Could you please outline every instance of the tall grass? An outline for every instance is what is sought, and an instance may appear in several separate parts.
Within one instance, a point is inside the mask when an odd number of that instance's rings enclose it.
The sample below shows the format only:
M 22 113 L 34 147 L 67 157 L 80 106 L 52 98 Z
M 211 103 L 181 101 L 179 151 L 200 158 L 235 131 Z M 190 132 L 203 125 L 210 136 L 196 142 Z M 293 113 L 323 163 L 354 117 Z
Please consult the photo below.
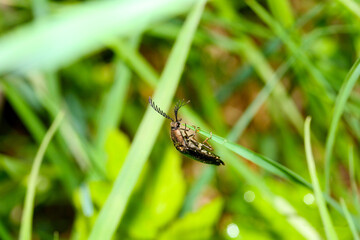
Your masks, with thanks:
M 32 223 L 34 204 L 34 200 L 35 196 L 36 186 L 38 175 L 44 155 L 47 148 L 53 136 L 59 127 L 64 117 L 64 113 L 60 112 L 57 116 L 47 132 L 44 138 L 34 159 L 33 165 L 31 170 L 28 187 L 25 200 L 24 208 L 24 212 L 22 216 L 22 219 L 19 239 L 25 239 L 23 240 L 31 239 L 32 227 Z
M 360 131 L 360 96 L 358 92 L 359 62 L 358 30 L 359 4 L 351 0 L 307 4 L 281 0 L 260 2 L 252 0 L 243 2 L 215 0 L 211 1 L 136 0 L 130 1 L 71 2 L 34 1 L 30 4 L 8 1 L 0 18 L 0 86 L 5 104 L 0 101 L 1 118 L 0 129 L 0 239 L 54 238 L 91 239 L 183 239 L 237 238 L 250 239 L 342 239 L 358 238 L 360 209 L 357 177 Z M 175 99 L 188 99 L 192 101 L 178 112 L 184 124 L 201 127 L 196 139 L 212 136 L 209 142 L 226 165 L 218 167 L 201 164 L 184 157 L 174 149 L 163 124 L 165 119 L 148 106 L 149 95 L 169 116 Z M 52 142 L 48 138 L 55 128 L 46 129 L 50 122 L 62 110 L 67 114 Z M 19 211 L 26 197 L 22 220 Z M 46 154 L 43 141 L 46 136 L 48 143 Z M 303 119 L 308 115 L 312 116 L 312 132 L 309 118 Z M 38 148 L 38 156 L 31 162 Z
M 123 166 L 116 179 L 110 194 L 101 210 L 92 230 L 90 235 L 90 239 L 110 239 L 114 233 L 121 219 L 133 188 L 150 153 L 152 146 L 155 142 L 157 133 L 159 132 L 161 125 L 164 119 L 156 119 L 157 115 L 149 105 L 141 124 L 138 130 Z M 174 94 L 182 72 L 189 49 L 206 1 L 202 1 L 197 4 L 189 15 L 168 59 L 167 64 L 163 72 L 156 90 L 153 97 L 154 101 L 162 103 L 163 109 L 168 109 Z

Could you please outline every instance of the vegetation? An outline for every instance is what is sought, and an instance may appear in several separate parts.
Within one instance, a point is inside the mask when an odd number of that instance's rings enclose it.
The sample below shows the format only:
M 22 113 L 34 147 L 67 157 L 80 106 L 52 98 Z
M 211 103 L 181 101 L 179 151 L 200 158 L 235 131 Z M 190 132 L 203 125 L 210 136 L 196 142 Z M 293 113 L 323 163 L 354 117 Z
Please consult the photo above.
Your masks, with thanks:
M 358 181 L 360 134 L 360 86 L 358 80 L 360 73 L 360 2 L 353 0 L 324 1 L 260 1 L 182 0 L 80 1 L 29 1 L 9 0 L 0 2 L 0 113 L 0 239 L 299 239 L 359 239 L 360 221 L 360 207 Z M 180 109 L 179 115 L 190 128 L 200 127 L 196 137 L 200 140 L 212 135 L 211 144 L 226 166 L 207 165 L 187 158 L 176 151 L 169 136 L 169 121 L 158 114 L 148 104 L 149 95 L 164 112 L 172 116 L 173 106 L 178 99 L 190 99 L 190 103 Z

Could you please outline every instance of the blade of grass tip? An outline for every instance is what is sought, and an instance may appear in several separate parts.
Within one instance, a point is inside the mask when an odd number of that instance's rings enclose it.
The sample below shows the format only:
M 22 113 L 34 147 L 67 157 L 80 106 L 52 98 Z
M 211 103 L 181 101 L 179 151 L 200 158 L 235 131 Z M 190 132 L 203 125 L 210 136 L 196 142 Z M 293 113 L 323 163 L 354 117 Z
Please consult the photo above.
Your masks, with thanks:
M 115 52 L 117 54 L 115 64 L 116 62 L 116 73 L 114 78 L 114 82 L 109 92 L 105 95 L 98 113 L 99 118 L 98 122 L 97 135 L 95 140 L 95 144 L 98 149 L 102 149 L 104 147 L 105 141 L 110 130 L 115 128 L 119 125 L 123 110 L 125 104 L 126 94 L 129 88 L 131 77 L 132 76 L 131 72 L 120 57 L 118 49 L 120 44 L 118 40 L 114 40 L 113 42 L 109 44 L 110 46 Z M 131 42 L 129 48 L 136 50 L 139 43 L 140 38 L 138 37 L 134 37 L 129 41 Z
M 331 219 L 324 200 L 322 191 L 321 190 L 319 181 L 317 176 L 316 169 L 312 153 L 310 138 L 310 127 L 311 117 L 307 117 L 305 121 L 304 130 L 304 138 L 306 157 L 312 184 L 314 188 L 314 192 L 316 200 L 324 227 L 327 239 L 338 239 Z
M 123 166 L 116 179 L 109 195 L 97 218 L 89 238 L 90 240 L 105 239 L 110 239 L 115 232 L 117 227 L 120 222 L 132 191 L 154 144 L 164 118 L 162 118 L 149 106 L 135 136 L 132 144 Z M 179 82 L 191 44 L 195 32 L 202 14 L 206 0 L 198 2 L 189 14 L 175 43 L 163 72 L 158 86 L 156 90 L 154 100 L 160 103 L 165 111 L 169 108 Z
M 309 183 L 299 175 L 287 168 L 281 164 L 273 160 L 261 155 L 254 152 L 244 147 L 229 141 L 225 139 L 214 134 L 212 134 L 212 140 L 218 143 L 224 147 L 234 152 L 242 157 L 271 172 L 276 175 L 300 184 L 308 188 L 312 188 L 311 184 Z M 207 137 L 210 137 L 210 133 L 200 129 L 196 131 Z M 194 127 L 187 125 L 187 127 L 192 129 L 195 131 Z
M 232 151 L 254 163 L 264 168 L 264 166 L 257 163 L 263 161 L 267 161 L 274 162 L 278 164 L 280 168 L 287 168 L 270 159 L 255 153 L 247 149 L 236 144 L 233 144 L 235 149 L 228 148 L 228 140 L 212 134 L 213 138 L 212 139 L 220 145 L 218 146 L 223 146 L 228 150 Z M 237 171 L 243 176 L 250 182 L 255 182 L 258 187 L 259 185 L 262 191 L 263 191 L 264 195 L 268 195 L 266 188 L 263 184 L 263 182 L 257 182 L 256 176 L 245 170 L 246 166 L 242 162 L 235 159 L 235 157 L 228 153 L 224 152 L 224 157 L 233 167 Z M 286 178 L 307 188 L 313 191 L 313 186 L 299 175 L 295 173 L 292 174 L 290 169 L 290 175 L 292 175 L 290 178 L 286 177 Z M 325 194 L 324 195 L 325 200 L 337 211 L 342 215 L 344 215 L 343 211 L 340 205 L 332 198 L 329 195 Z M 201 123 L 202 121 L 195 113 L 186 107 L 184 107 L 183 112 L 184 116 L 193 120 L 193 122 Z M 210 133 L 202 130 L 197 131 L 206 137 L 210 137 Z M 207 128 L 205 124 L 203 123 L 197 125 L 203 128 Z M 357 230 L 360 230 L 360 225 L 356 222 L 355 222 Z M 192 126 L 186 125 L 191 129 L 195 130 Z M 235 148 L 239 147 L 239 149 Z
M 349 211 L 343 198 L 340 199 L 340 200 L 345 216 L 345 217 L 347 221 L 353 236 L 353 238 L 354 240 L 358 240 L 360 239 L 351 215 Z
M 358 58 L 350 70 L 345 78 L 344 82 L 336 99 L 332 117 L 329 131 L 327 137 L 325 149 L 325 193 L 329 194 L 330 180 L 330 175 L 332 160 L 332 155 L 336 134 L 340 119 L 345 108 L 346 103 L 360 75 L 360 58 Z
M 295 209 L 284 198 L 277 196 L 271 192 L 271 190 L 267 187 L 262 178 L 259 174 L 255 174 L 247 165 L 244 161 L 239 161 L 239 156 L 227 149 L 219 146 L 221 144 L 214 142 L 214 148 L 218 149 L 218 153 L 235 172 L 245 180 L 248 184 L 257 188 L 262 196 L 261 197 L 268 202 L 273 206 L 274 210 L 285 217 L 284 219 L 306 239 L 320 239 L 319 235 L 313 227 L 303 218 L 297 214 Z M 189 110 L 186 106 L 183 110 L 183 115 L 186 119 L 190 119 L 192 122 L 196 122 L 199 127 L 207 129 L 209 128 L 204 122 L 203 120 L 199 118 L 195 112 Z M 293 216 L 290 218 L 287 216 Z
M 101 156 L 94 147 L 90 145 L 84 134 L 75 130 L 74 125 L 81 124 L 85 120 L 81 117 L 71 116 L 68 112 L 60 129 L 60 133 L 57 137 L 57 142 L 59 145 L 58 151 L 67 152 L 69 149 L 81 170 L 88 172 L 89 175 L 103 177 L 104 173 L 103 162 Z M 40 102 L 52 117 L 56 117 L 56 115 L 60 110 L 60 106 L 67 108 L 68 106 L 61 101 L 60 87 L 55 73 L 51 74 L 33 73 L 29 75 L 29 79 L 33 86 Z M 50 147 L 49 148 L 50 153 Z
M 72 120 L 67 113 L 64 122 L 60 129 L 60 133 L 61 137 L 65 140 L 66 144 L 66 149 L 62 149 L 63 152 L 65 152 L 69 149 L 78 164 L 83 171 L 87 171 L 91 165 L 90 159 L 86 150 L 84 146 L 84 141 L 76 130 L 75 130 L 71 121 Z M 61 103 L 60 99 L 56 99 L 48 89 L 48 80 L 44 74 L 38 73 L 29 74 L 29 79 L 35 91 L 33 92 L 37 95 L 36 97 L 42 105 L 48 112 L 51 116 L 55 118 L 57 114 L 60 110 Z M 60 145 L 60 147 L 64 147 L 64 145 Z M 58 100 L 58 102 L 55 101 Z
M 20 235 L 19 239 L 23 240 L 27 240 L 31 239 L 33 210 L 34 208 L 34 202 L 36 186 L 36 182 L 42 161 L 47 148 L 52 138 L 56 131 L 59 127 L 64 117 L 64 112 L 60 112 L 57 116 L 49 129 L 45 135 L 43 140 L 35 157 L 30 174 L 28 186 L 25 199 L 24 209 L 21 221 L 20 231 Z
M 19 116 L 24 124 L 31 134 L 34 139 L 40 144 L 45 134 L 45 128 L 39 118 L 37 117 L 11 83 L 5 80 L 4 81 L 0 81 L 0 85 L 4 91 L 7 98 L 16 112 Z M 66 187 L 67 191 L 70 195 L 77 185 L 78 181 L 78 173 L 74 165 L 70 162 L 65 160 L 67 157 L 52 144 L 51 143 L 46 154 L 52 162 L 56 167 L 58 171 L 63 173 L 60 176 L 60 177 Z
M 354 158 L 354 154 L 353 145 L 350 145 L 349 148 L 349 169 L 350 183 L 351 185 L 353 198 L 354 204 L 357 210 L 358 218 L 360 215 L 360 204 L 358 187 L 357 186 L 355 176 L 355 169 Z

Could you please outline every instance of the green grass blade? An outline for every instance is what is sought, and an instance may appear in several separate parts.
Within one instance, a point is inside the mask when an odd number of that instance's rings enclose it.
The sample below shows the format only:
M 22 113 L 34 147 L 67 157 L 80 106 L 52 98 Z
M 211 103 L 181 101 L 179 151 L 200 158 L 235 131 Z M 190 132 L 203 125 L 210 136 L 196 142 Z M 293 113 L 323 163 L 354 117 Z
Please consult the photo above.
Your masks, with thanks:
M 34 139 L 40 144 L 45 134 L 45 127 L 38 117 L 35 114 L 19 93 L 16 90 L 12 83 L 3 80 L 0 84 L 8 100 L 19 116 L 22 121 L 29 131 Z M 78 182 L 78 174 L 77 170 L 73 164 L 66 158 L 65 154 L 57 149 L 54 144 L 50 144 L 48 148 L 47 155 L 54 165 L 55 165 L 59 172 L 61 172 L 60 177 L 64 184 L 67 188 L 68 193 L 71 193 L 76 186 Z
M 244 158 L 256 164 L 274 174 L 300 184 L 308 188 L 312 188 L 311 184 L 307 182 L 307 181 L 297 174 L 279 163 L 273 160 L 261 155 L 254 152 L 244 147 L 229 141 L 228 140 L 214 134 L 212 134 L 212 140 L 218 143 L 224 147 L 230 150 Z M 210 137 L 209 133 L 205 131 L 200 129 L 198 132 L 206 137 Z M 195 128 L 187 125 L 191 129 L 195 130 Z
M 305 68 L 314 79 L 323 93 L 325 98 L 324 101 L 332 100 L 334 96 L 334 92 L 330 84 L 319 70 L 310 60 L 310 59 L 292 38 L 288 34 L 284 28 L 275 20 L 271 17 L 269 13 L 257 2 L 253 0 L 247 0 L 246 2 L 253 10 L 269 27 L 273 29 L 274 33 L 279 37 L 291 52 L 294 56 Z
M 157 85 L 159 77 L 158 74 L 141 54 L 124 41 L 118 41 L 116 47 L 117 53 L 122 56 L 123 60 L 132 67 L 134 72 L 135 72 L 139 75 L 141 79 L 145 81 L 149 86 L 154 87 Z
M 304 132 L 304 137 L 306 157 L 312 183 L 314 188 L 314 192 L 316 200 L 324 227 L 325 232 L 328 239 L 338 239 L 331 219 L 324 200 L 323 194 L 321 190 L 320 184 L 317 176 L 316 169 L 312 153 L 310 138 L 310 126 L 311 118 L 307 117 L 305 121 Z
M 243 35 L 239 37 L 237 41 L 235 41 L 225 37 L 217 35 L 214 35 L 214 42 L 218 44 L 229 51 L 240 52 L 254 68 L 257 73 L 262 80 L 266 83 L 272 79 L 268 76 L 276 76 L 276 74 L 273 70 L 271 66 L 266 59 L 263 54 L 256 46 L 254 42 L 248 37 Z M 278 84 L 273 91 L 274 99 L 279 106 L 280 106 L 290 121 L 295 127 L 300 134 L 302 134 L 303 120 L 301 115 L 292 99 L 288 97 L 285 88 L 282 84 Z
M 25 199 L 24 209 L 21 222 L 20 231 L 20 235 L 19 239 L 23 240 L 27 240 L 31 239 L 32 220 L 33 214 L 35 193 L 36 187 L 36 183 L 41 164 L 46 150 L 52 138 L 56 131 L 59 127 L 64 117 L 64 113 L 60 112 L 57 116 L 49 129 L 45 135 L 43 140 L 35 157 L 30 174 L 28 186 Z
M 110 130 L 116 128 L 120 121 L 123 109 L 125 104 L 126 94 L 130 85 L 130 81 L 132 75 L 129 69 L 125 64 L 120 58 L 120 56 L 117 56 L 116 65 L 116 74 L 113 85 L 103 100 L 102 107 L 100 107 L 98 115 L 99 116 L 97 134 L 95 141 L 95 145 L 100 149 L 104 147 L 105 141 L 108 134 Z M 132 43 L 129 48 L 136 50 L 139 41 L 139 37 L 132 39 Z M 113 42 L 111 45 L 115 52 L 119 55 L 118 51 L 118 47 L 121 43 L 117 42 Z
M 55 15 L 46 16 L 36 21 L 18 28 L 0 38 L 0 74 L 12 72 L 24 72 L 32 69 L 49 70 L 57 69 L 91 52 L 99 49 L 104 46 L 106 41 L 118 36 L 127 36 L 137 33 L 153 23 L 161 21 L 187 11 L 196 0 L 189 0 L 178 1 L 170 0 L 134 0 L 132 1 L 97 1 L 89 2 L 66 9 Z
M 360 239 L 357 231 L 352 217 L 349 211 L 343 198 L 340 199 L 340 200 L 343 210 L 344 214 L 349 226 L 352 233 L 353 237 L 354 240 L 358 240 Z
M 353 65 L 346 77 L 338 95 L 336 99 L 335 105 L 329 131 L 326 142 L 325 153 L 325 193 L 329 193 L 331 165 L 332 154 L 337 130 L 341 116 L 344 111 L 346 104 L 350 94 L 354 87 L 360 75 L 360 57 Z
M 291 5 L 288 0 L 267 0 L 267 2 L 272 13 L 279 22 L 285 27 L 291 27 L 294 23 L 294 17 L 291 9 Z
M 103 171 L 101 167 L 103 162 L 100 157 L 95 156 L 97 153 L 90 148 L 85 136 L 77 131 L 74 126 L 79 119 L 75 118 L 66 112 L 66 116 L 60 130 L 61 138 L 59 139 L 61 144 L 59 149 L 65 153 L 70 150 L 80 168 L 84 171 L 90 170 L 95 170 L 94 173 L 101 176 Z M 57 113 L 61 110 L 60 106 L 68 107 L 70 106 L 64 106 L 64 103 L 60 99 L 60 90 L 58 85 L 53 78 L 46 79 L 46 74 L 30 74 L 29 78 L 34 90 L 34 98 L 37 98 L 41 104 L 48 112 L 50 116 L 55 117 Z
M 244 112 L 241 117 L 236 123 L 227 137 L 230 141 L 236 141 L 241 136 L 243 132 L 254 117 L 255 115 L 266 100 L 277 84 L 285 73 L 289 68 L 293 61 L 292 58 L 285 63 L 278 68 L 278 69 L 271 78 L 266 84 L 260 92 L 256 98 Z
M 256 185 L 260 189 L 264 195 L 269 195 L 269 190 L 261 179 L 251 172 L 243 162 L 238 160 L 231 152 L 227 151 L 222 152 L 220 146 L 224 146 L 224 150 L 230 150 L 236 153 L 263 168 L 269 171 L 273 170 L 275 168 L 279 168 L 272 173 L 276 174 L 282 172 L 279 176 L 283 177 L 291 181 L 299 184 L 311 190 L 313 190 L 312 184 L 308 182 L 303 178 L 275 161 L 267 158 L 259 154 L 255 153 L 250 150 L 238 145 L 234 143 L 230 143 L 227 139 L 212 134 L 212 140 L 218 143 L 219 150 L 219 155 L 222 156 L 225 163 L 228 163 L 249 182 Z M 207 128 L 206 126 L 200 118 L 186 107 L 182 108 L 183 115 L 187 118 L 192 120 L 192 122 L 196 122 L 198 126 Z M 325 200 L 337 211 L 342 215 L 344 214 L 340 205 L 332 198 L 326 194 L 324 194 Z M 198 132 L 206 137 L 210 137 L 210 133 L 206 131 L 200 129 Z M 355 221 L 356 228 L 360 230 L 360 225 Z M 186 125 L 191 129 L 195 130 L 192 126 Z M 270 169 L 266 169 L 269 165 L 273 165 Z
M 124 213 L 128 200 L 143 167 L 155 142 L 156 138 L 164 119 L 160 116 L 149 106 L 138 129 L 124 164 L 114 183 L 112 190 L 100 212 L 90 235 L 90 240 L 101 239 L 110 239 L 113 235 Z M 189 14 L 172 50 L 167 63 L 163 72 L 158 86 L 154 95 L 154 99 L 157 103 L 161 103 L 162 110 L 166 111 L 170 106 L 183 70 L 190 46 L 204 7 L 206 1 L 200 1 Z
M 251 39 L 245 36 L 241 36 L 241 41 L 244 45 L 243 51 L 246 56 L 257 71 L 259 75 L 265 83 L 269 82 L 270 80 L 269 76 L 276 76 L 276 74 L 273 70 L 270 63 L 266 59 Z M 280 105 L 283 111 L 300 134 L 302 133 L 303 119 L 294 102 L 290 97 L 288 97 L 284 86 L 279 84 L 279 85 L 275 86 L 274 93 L 274 98 L 276 102 Z
M 306 220 L 297 214 L 293 207 L 284 199 L 278 196 L 271 192 L 271 191 L 264 181 L 262 177 L 258 174 L 254 173 L 252 169 L 243 161 L 241 161 L 237 155 L 225 147 L 221 147 L 222 144 L 215 142 L 214 146 L 218 151 L 218 153 L 226 163 L 226 165 L 232 167 L 237 174 L 246 181 L 249 185 L 253 186 L 258 190 L 261 195 L 273 208 L 276 212 L 286 217 L 284 220 L 300 233 L 302 235 L 306 238 L 307 237 L 311 236 L 310 240 L 311 239 L 318 239 L 319 234 L 316 231 Z M 183 115 L 192 122 L 196 122 L 199 127 L 203 128 L 208 129 L 208 127 L 203 120 L 198 117 L 197 114 L 192 111 L 190 111 L 188 107 L 184 107 L 182 110 Z M 293 218 L 288 218 L 289 215 L 294 216 L 298 216 Z M 307 187 L 312 188 L 308 182 Z M 283 207 L 283 204 L 286 204 L 286 208 Z M 200 130 L 200 134 L 204 132 Z M 206 136 L 209 136 L 208 132 Z

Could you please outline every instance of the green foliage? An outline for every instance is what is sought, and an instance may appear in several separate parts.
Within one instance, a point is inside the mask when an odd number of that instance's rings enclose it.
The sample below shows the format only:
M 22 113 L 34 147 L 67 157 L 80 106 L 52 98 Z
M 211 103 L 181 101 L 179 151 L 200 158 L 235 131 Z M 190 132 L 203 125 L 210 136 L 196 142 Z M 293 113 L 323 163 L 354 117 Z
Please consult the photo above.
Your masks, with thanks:
M 172 147 L 167 149 L 154 178 L 151 182 L 149 182 L 140 205 L 140 207 L 131 222 L 129 229 L 129 236 L 134 239 L 138 238 L 143 239 L 155 238 L 158 234 L 159 230 L 174 218 L 181 208 L 185 192 L 185 182 L 182 175 L 181 166 L 181 159 L 175 150 Z
M 106 143 L 105 148 L 106 154 L 107 152 L 106 169 L 107 177 L 112 181 L 114 181 L 124 162 L 129 150 L 130 146 L 130 141 L 124 133 L 117 131 L 114 130 L 109 133 Z
M 214 231 L 214 225 L 218 220 L 223 204 L 222 198 L 216 198 L 211 202 L 207 204 L 197 211 L 193 213 L 188 213 L 182 218 L 178 220 L 171 225 L 168 230 L 166 230 L 160 235 L 159 239 L 165 240 L 166 239 L 209 239 L 213 235 Z
M 359 176 L 360 109 L 359 78 L 360 41 L 358 24 L 360 4 L 353 0 L 341 0 L 333 2 L 275 0 L 271 1 L 170 0 L 58 1 L 23 1 L 7 0 L 1 4 L 0 20 L 0 239 L 290 239 L 358 239 L 360 227 Z M 226 166 L 210 166 L 186 158 L 175 149 L 169 135 L 169 121 L 158 114 L 148 104 L 149 95 L 168 116 L 173 116 L 173 105 L 179 98 L 192 101 L 180 109 L 179 116 L 191 129 L 200 128 L 195 137 L 199 141 L 212 135 L 209 141 Z M 50 139 L 56 128 L 50 126 L 60 111 L 66 115 L 54 136 Z

